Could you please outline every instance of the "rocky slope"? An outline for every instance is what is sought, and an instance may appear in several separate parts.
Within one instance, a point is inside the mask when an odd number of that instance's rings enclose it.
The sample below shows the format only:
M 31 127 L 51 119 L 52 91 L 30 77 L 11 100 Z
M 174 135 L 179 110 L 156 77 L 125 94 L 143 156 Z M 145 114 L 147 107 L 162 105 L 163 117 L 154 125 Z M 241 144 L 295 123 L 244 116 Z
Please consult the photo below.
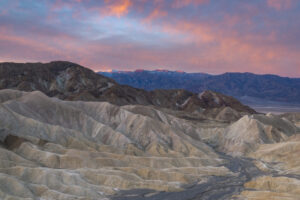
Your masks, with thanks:
M 300 132 L 299 128 L 294 124 L 290 121 L 271 114 L 266 115 L 259 115 L 245 116 L 229 126 L 228 126 L 223 135 L 220 135 L 218 142 L 219 148 L 221 151 L 235 156 L 242 155 L 246 155 L 250 152 L 254 151 L 262 144 L 266 144 L 279 143 L 287 140 L 291 136 Z
M 205 180 L 208 175 L 217 175 L 224 176 L 232 173 L 227 168 L 220 166 L 224 161 L 215 153 L 213 149 L 199 139 L 195 139 L 197 133 L 194 129 L 184 130 L 189 123 L 156 110 L 152 110 L 159 118 L 144 114 L 148 112 L 148 108 L 139 107 L 139 114 L 132 111 L 136 107 L 121 107 L 105 102 L 84 102 L 80 101 L 68 102 L 46 96 L 40 92 L 33 92 L 29 93 L 11 90 L 1 90 L 0 94 L 1 100 L 0 113 L 1 141 L 0 154 L 1 158 L 0 167 L 0 195 L 2 199 L 13 197 L 53 199 L 101 199 L 108 195 L 115 194 L 118 190 L 144 188 L 163 191 L 180 191 L 184 184 L 192 183 Z
M 9 199 L 119 199 L 230 199 L 234 198 L 269 199 L 278 196 L 282 199 L 297 199 L 300 178 L 299 163 L 299 128 L 286 117 L 267 115 L 253 115 L 245 116 L 236 122 L 230 123 L 209 119 L 199 121 L 191 119 L 177 118 L 183 111 L 159 109 L 153 106 L 135 105 L 120 106 L 105 102 L 65 101 L 55 98 L 50 98 L 39 91 L 27 92 L 7 89 L 0 91 L 0 199 Z
M 117 84 L 114 80 L 107 78 L 79 65 L 68 62 L 58 61 L 44 64 L 40 63 L 0 63 L 0 89 L 16 89 L 24 91 L 40 91 L 51 97 L 57 97 L 64 100 L 104 101 L 119 105 L 137 104 L 142 105 L 153 105 L 159 107 L 185 111 L 202 113 L 214 117 L 219 117 L 220 119 L 229 112 L 250 113 L 255 113 L 255 111 L 249 107 L 242 104 L 233 98 L 222 94 L 209 91 L 197 94 L 183 90 L 157 90 L 149 92 L 123 85 Z M 235 113 L 231 116 L 239 117 L 241 116 Z M 222 110 L 222 114 L 218 115 Z

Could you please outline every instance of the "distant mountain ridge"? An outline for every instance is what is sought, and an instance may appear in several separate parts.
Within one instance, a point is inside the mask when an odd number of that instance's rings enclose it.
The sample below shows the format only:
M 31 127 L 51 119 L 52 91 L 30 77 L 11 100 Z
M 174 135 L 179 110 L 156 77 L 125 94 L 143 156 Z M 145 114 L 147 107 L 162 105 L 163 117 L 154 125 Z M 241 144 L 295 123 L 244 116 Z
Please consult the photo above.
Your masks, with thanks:
M 300 78 L 291 78 L 268 74 L 264 75 L 260 75 L 251 73 L 226 73 L 218 75 L 212 75 L 204 73 L 191 73 L 161 70 L 147 71 L 149 70 L 137 70 L 132 72 L 124 71 L 100 72 L 98 73 L 111 78 L 120 84 L 123 84 L 147 90 L 164 89 L 184 89 L 195 93 L 199 93 L 206 90 L 210 90 L 228 95 L 240 99 L 247 100 L 248 96 L 251 100 L 252 97 L 264 100 L 293 103 L 300 104 Z
M 157 69 L 158 70 L 148 70 L 138 69 L 134 71 L 122 71 L 114 70 L 111 72 L 98 72 L 107 77 L 109 77 L 121 84 L 129 85 L 134 87 L 143 89 L 147 90 L 164 89 L 184 89 L 180 88 L 189 81 L 193 80 L 195 81 L 201 79 L 205 77 L 211 76 L 210 74 L 202 73 L 188 73 L 181 71 L 173 71 Z

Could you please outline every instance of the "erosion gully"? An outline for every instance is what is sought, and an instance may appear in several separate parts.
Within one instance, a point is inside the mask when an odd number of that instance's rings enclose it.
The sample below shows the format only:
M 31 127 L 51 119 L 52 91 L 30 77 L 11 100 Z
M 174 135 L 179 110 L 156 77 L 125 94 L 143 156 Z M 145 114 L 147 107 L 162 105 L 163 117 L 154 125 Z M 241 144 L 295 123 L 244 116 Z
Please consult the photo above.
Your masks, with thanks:
M 115 200 L 201 200 L 210 200 L 223 199 L 221 200 L 230 199 L 235 199 L 233 196 L 241 193 L 245 188 L 242 186 L 253 178 L 264 175 L 280 176 L 275 172 L 270 173 L 261 171 L 253 164 L 253 160 L 249 158 L 239 157 L 233 157 L 222 153 L 218 153 L 222 159 L 228 161 L 223 165 L 238 175 L 218 176 L 210 176 L 208 180 L 204 183 L 198 184 L 192 184 L 184 187 L 184 191 L 174 192 L 159 192 L 154 190 L 144 189 L 137 189 L 120 191 L 115 195 L 108 198 Z M 286 175 L 286 176 L 300 179 L 297 175 Z

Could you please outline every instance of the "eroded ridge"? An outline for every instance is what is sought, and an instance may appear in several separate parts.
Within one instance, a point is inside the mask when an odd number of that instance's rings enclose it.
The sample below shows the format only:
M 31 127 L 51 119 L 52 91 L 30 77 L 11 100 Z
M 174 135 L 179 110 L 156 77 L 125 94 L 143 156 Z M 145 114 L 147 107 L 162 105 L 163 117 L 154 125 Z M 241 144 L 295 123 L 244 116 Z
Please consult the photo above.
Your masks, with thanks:
M 257 115 L 247 115 L 232 123 L 210 119 L 199 120 L 177 117 L 180 113 L 151 106 L 133 105 L 118 106 L 105 102 L 64 101 L 56 98 L 50 98 L 40 92 L 23 92 L 15 90 L 0 90 L 0 97 L 0 183 L 0 199 L 7 199 L 161 199 L 262 199 L 280 197 L 280 199 L 296 199 L 299 195 L 300 162 L 298 154 L 300 149 L 299 130 L 298 124 L 300 120 L 296 115 L 291 116 Z

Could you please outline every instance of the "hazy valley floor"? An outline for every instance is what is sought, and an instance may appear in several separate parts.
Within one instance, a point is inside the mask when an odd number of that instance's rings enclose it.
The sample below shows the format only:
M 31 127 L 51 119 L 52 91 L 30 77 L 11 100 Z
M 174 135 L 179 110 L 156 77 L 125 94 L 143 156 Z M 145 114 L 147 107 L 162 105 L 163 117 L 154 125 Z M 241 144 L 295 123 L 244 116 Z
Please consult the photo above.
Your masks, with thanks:
M 252 105 L 248 105 L 250 106 L 258 112 L 261 113 L 267 113 L 280 114 L 293 112 L 298 113 L 300 112 L 300 106 L 282 106 L 278 105 L 274 106 L 268 106 Z

